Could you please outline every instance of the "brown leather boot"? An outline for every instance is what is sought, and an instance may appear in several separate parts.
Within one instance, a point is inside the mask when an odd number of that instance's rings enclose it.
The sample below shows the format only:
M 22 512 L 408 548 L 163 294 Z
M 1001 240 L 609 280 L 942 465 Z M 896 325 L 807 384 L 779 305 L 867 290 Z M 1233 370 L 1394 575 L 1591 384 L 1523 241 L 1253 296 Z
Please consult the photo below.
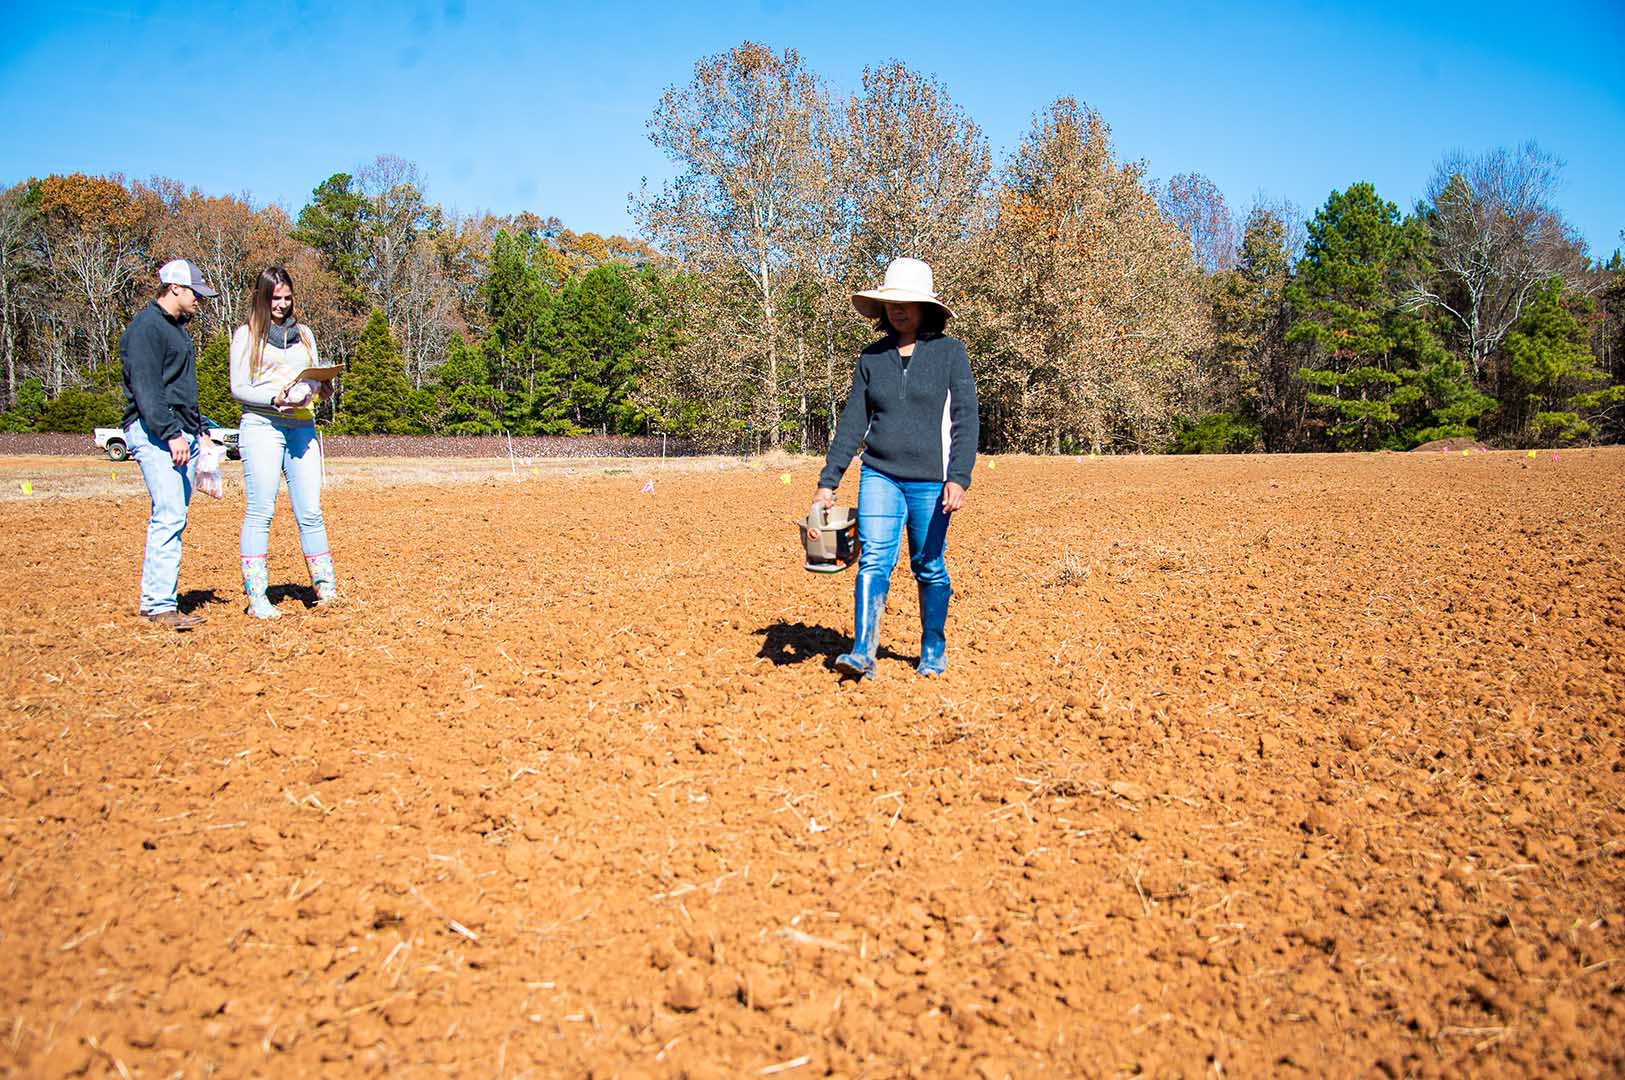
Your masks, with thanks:
M 177 611 L 168 611 L 158 613 L 146 614 L 142 616 L 145 620 L 157 626 L 168 628 L 177 632 L 190 630 L 206 620 L 201 616 L 181 613 Z

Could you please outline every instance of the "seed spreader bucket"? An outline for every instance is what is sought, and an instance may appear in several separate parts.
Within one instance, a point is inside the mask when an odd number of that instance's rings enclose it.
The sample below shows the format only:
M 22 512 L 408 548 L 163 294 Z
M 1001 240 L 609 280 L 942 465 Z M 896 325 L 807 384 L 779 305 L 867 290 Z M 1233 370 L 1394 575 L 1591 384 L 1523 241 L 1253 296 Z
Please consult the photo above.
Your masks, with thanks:
M 858 555 L 857 518 L 855 511 L 845 507 L 826 508 L 815 502 L 806 518 L 796 523 L 805 553 L 804 569 L 817 573 L 834 573 L 842 571 L 855 563 Z

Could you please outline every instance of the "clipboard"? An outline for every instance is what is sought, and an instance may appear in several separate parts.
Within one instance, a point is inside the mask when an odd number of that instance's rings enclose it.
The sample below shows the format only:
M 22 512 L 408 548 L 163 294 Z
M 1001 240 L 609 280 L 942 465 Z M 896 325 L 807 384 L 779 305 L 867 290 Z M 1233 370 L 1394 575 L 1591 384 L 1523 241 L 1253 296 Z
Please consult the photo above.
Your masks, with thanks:
M 307 381 L 318 382 L 326 382 L 343 374 L 344 369 L 342 365 L 324 365 L 308 367 L 298 374 L 291 382 Z

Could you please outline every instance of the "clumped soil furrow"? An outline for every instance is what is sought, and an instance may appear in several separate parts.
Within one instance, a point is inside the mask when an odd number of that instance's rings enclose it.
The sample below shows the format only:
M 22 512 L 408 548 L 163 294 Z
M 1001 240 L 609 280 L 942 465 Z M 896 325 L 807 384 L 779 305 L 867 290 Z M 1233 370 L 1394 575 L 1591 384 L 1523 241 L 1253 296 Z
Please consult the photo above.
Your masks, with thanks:
M 286 502 L 273 525 L 272 596 L 285 617 L 261 624 L 242 615 L 236 557 L 241 489 L 195 507 L 182 577 L 183 603 L 210 618 L 189 636 L 149 629 L 133 617 L 146 508 L 137 496 L 0 503 L 10 554 L 0 572 L 0 1072 L 10 1076 L 333 1075 L 639 1076 L 1616 1075 L 1625 1067 L 1625 776 L 1625 450 L 1531 458 L 1506 454 L 1197 459 L 985 459 L 948 539 L 954 587 L 946 678 L 916 679 L 917 605 L 905 562 L 893 584 L 876 681 L 840 684 L 830 664 L 849 640 L 851 577 L 804 574 L 791 525 L 814 486 L 816 463 L 662 474 L 652 496 L 641 472 L 402 485 L 351 477 L 325 500 L 345 604 L 312 609 Z

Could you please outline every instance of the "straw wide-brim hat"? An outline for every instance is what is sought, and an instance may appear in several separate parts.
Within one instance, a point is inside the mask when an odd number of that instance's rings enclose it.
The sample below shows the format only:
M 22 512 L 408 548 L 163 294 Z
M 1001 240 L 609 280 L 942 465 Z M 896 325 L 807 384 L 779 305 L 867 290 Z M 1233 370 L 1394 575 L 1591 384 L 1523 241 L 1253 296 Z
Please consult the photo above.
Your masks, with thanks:
M 935 291 L 932 270 L 924 261 L 911 258 L 898 258 L 889 263 L 881 288 L 853 293 L 852 301 L 855 309 L 866 318 L 879 318 L 885 303 L 909 302 L 936 305 L 950 318 L 954 314 L 939 298 Z

